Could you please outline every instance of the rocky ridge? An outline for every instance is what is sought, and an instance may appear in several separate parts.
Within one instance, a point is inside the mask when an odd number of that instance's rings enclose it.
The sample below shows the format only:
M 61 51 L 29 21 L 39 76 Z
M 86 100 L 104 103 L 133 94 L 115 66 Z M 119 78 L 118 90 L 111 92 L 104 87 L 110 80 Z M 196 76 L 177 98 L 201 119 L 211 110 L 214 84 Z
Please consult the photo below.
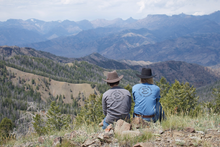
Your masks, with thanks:
M 155 124 L 151 123 L 145 122 L 140 118 L 134 118 L 130 124 L 122 120 L 118 120 L 114 125 L 110 125 L 103 131 L 96 132 L 89 135 L 85 132 L 80 130 L 67 133 L 63 136 L 48 136 L 50 137 L 43 136 L 39 137 L 35 142 L 28 142 L 21 145 L 14 145 L 14 147 L 24 147 L 41 146 L 45 146 L 44 144 L 49 140 L 53 140 L 52 146 L 63 146 L 67 141 L 69 146 L 93 147 L 122 147 L 120 146 L 127 147 L 164 147 L 171 146 L 175 147 L 182 146 L 211 146 L 215 147 L 220 146 L 220 125 L 215 129 L 208 129 L 204 131 L 200 131 L 190 127 L 187 127 L 181 130 L 164 130 L 155 128 Z M 132 144 L 132 138 L 139 137 L 145 135 L 146 137 L 146 133 L 152 134 L 147 140 L 143 140 L 139 142 Z M 85 140 L 80 143 L 76 141 L 79 137 L 84 136 Z M 120 137 L 128 138 L 125 140 L 120 140 Z

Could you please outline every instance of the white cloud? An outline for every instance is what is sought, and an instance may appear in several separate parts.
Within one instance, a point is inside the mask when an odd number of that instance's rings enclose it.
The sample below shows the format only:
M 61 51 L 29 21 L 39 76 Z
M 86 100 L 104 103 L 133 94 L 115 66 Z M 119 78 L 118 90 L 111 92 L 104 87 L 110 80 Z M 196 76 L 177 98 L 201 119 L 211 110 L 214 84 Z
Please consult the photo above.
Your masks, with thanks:
M 64 5 L 71 4 L 82 4 L 86 2 L 85 0 L 62 0 L 58 3 L 62 4 L 66 4 Z
M 140 7 L 138 11 L 138 13 L 140 13 L 144 10 L 145 6 L 145 2 L 143 0 L 139 2 L 137 2 L 138 7 L 139 5 Z
M 98 3 L 98 8 L 103 9 L 107 8 L 111 6 L 110 2 L 105 1 L 101 2 L 99 5 Z
M 70 2 L 70 0 L 61 0 L 61 3 L 64 4 L 69 4 Z
M 26 19 L 33 18 L 44 20 L 63 20 L 67 19 L 77 21 L 85 19 L 89 20 L 100 19 L 109 19 L 107 20 L 118 18 L 126 19 L 132 17 L 138 19 L 144 18 L 149 14 L 165 14 L 170 15 L 183 13 L 188 14 L 196 15 L 209 14 L 215 11 L 220 10 L 220 0 L 34 0 L 0 0 L 0 21 L 6 20 L 10 18 L 22 19 Z

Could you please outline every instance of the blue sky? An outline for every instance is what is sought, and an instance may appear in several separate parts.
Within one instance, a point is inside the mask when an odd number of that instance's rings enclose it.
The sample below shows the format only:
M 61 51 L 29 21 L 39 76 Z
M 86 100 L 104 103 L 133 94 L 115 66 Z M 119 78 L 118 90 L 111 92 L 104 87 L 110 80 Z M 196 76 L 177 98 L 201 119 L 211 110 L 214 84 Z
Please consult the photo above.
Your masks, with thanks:
M 86 19 L 91 21 L 98 19 L 103 19 L 112 20 L 116 18 L 129 19 L 127 18 L 132 17 L 135 19 L 141 19 L 147 17 L 148 14 L 165 14 L 170 15 L 183 13 L 193 15 L 200 15 L 209 14 L 214 12 L 220 10 L 220 0 L 0 0 L 0 21 L 5 21 L 8 19 L 21 19 L 25 20 L 33 18 L 46 21 L 50 21 L 65 20 L 78 21 Z

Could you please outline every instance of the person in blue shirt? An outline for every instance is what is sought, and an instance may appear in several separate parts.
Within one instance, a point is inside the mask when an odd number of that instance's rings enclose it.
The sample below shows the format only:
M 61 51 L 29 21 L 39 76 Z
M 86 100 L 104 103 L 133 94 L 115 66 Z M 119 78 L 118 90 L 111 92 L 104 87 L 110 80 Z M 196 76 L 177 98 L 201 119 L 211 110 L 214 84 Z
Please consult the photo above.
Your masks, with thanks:
M 156 75 L 152 75 L 152 72 L 150 68 L 142 68 L 141 75 L 137 74 L 136 74 L 140 79 L 141 83 L 139 84 L 137 84 L 132 87 L 132 91 L 133 99 L 135 103 L 133 117 L 141 117 L 145 120 L 147 121 L 156 122 L 159 118 L 160 122 L 162 119 L 165 119 L 165 115 L 161 105 L 159 101 L 160 99 L 160 88 L 157 86 L 153 84 L 153 77 L 157 76 Z

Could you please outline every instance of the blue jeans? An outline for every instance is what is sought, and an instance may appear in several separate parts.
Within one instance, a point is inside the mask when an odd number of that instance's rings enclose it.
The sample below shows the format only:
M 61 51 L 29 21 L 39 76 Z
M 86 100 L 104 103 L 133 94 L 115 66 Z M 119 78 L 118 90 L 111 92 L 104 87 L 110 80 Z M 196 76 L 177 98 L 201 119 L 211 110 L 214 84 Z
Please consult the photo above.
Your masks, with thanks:
M 156 112 L 154 117 L 150 118 L 141 118 L 143 119 L 150 122 L 154 122 L 155 123 L 159 118 L 160 123 L 161 121 L 166 119 L 165 114 L 161 105 L 159 101 L 156 103 Z M 133 118 L 135 117 L 139 117 L 133 114 Z
M 105 128 L 109 125 L 105 120 L 105 119 L 104 117 L 102 129 L 105 130 L 103 129 L 107 129 Z
M 122 119 L 126 121 L 126 120 L 130 120 L 130 114 L 126 115 L 122 115 L 125 116 L 120 119 Z M 105 117 L 103 121 L 103 125 L 102 129 L 105 129 L 109 124 L 104 120 L 106 119 Z M 127 118 L 127 116 L 128 116 L 128 117 Z

